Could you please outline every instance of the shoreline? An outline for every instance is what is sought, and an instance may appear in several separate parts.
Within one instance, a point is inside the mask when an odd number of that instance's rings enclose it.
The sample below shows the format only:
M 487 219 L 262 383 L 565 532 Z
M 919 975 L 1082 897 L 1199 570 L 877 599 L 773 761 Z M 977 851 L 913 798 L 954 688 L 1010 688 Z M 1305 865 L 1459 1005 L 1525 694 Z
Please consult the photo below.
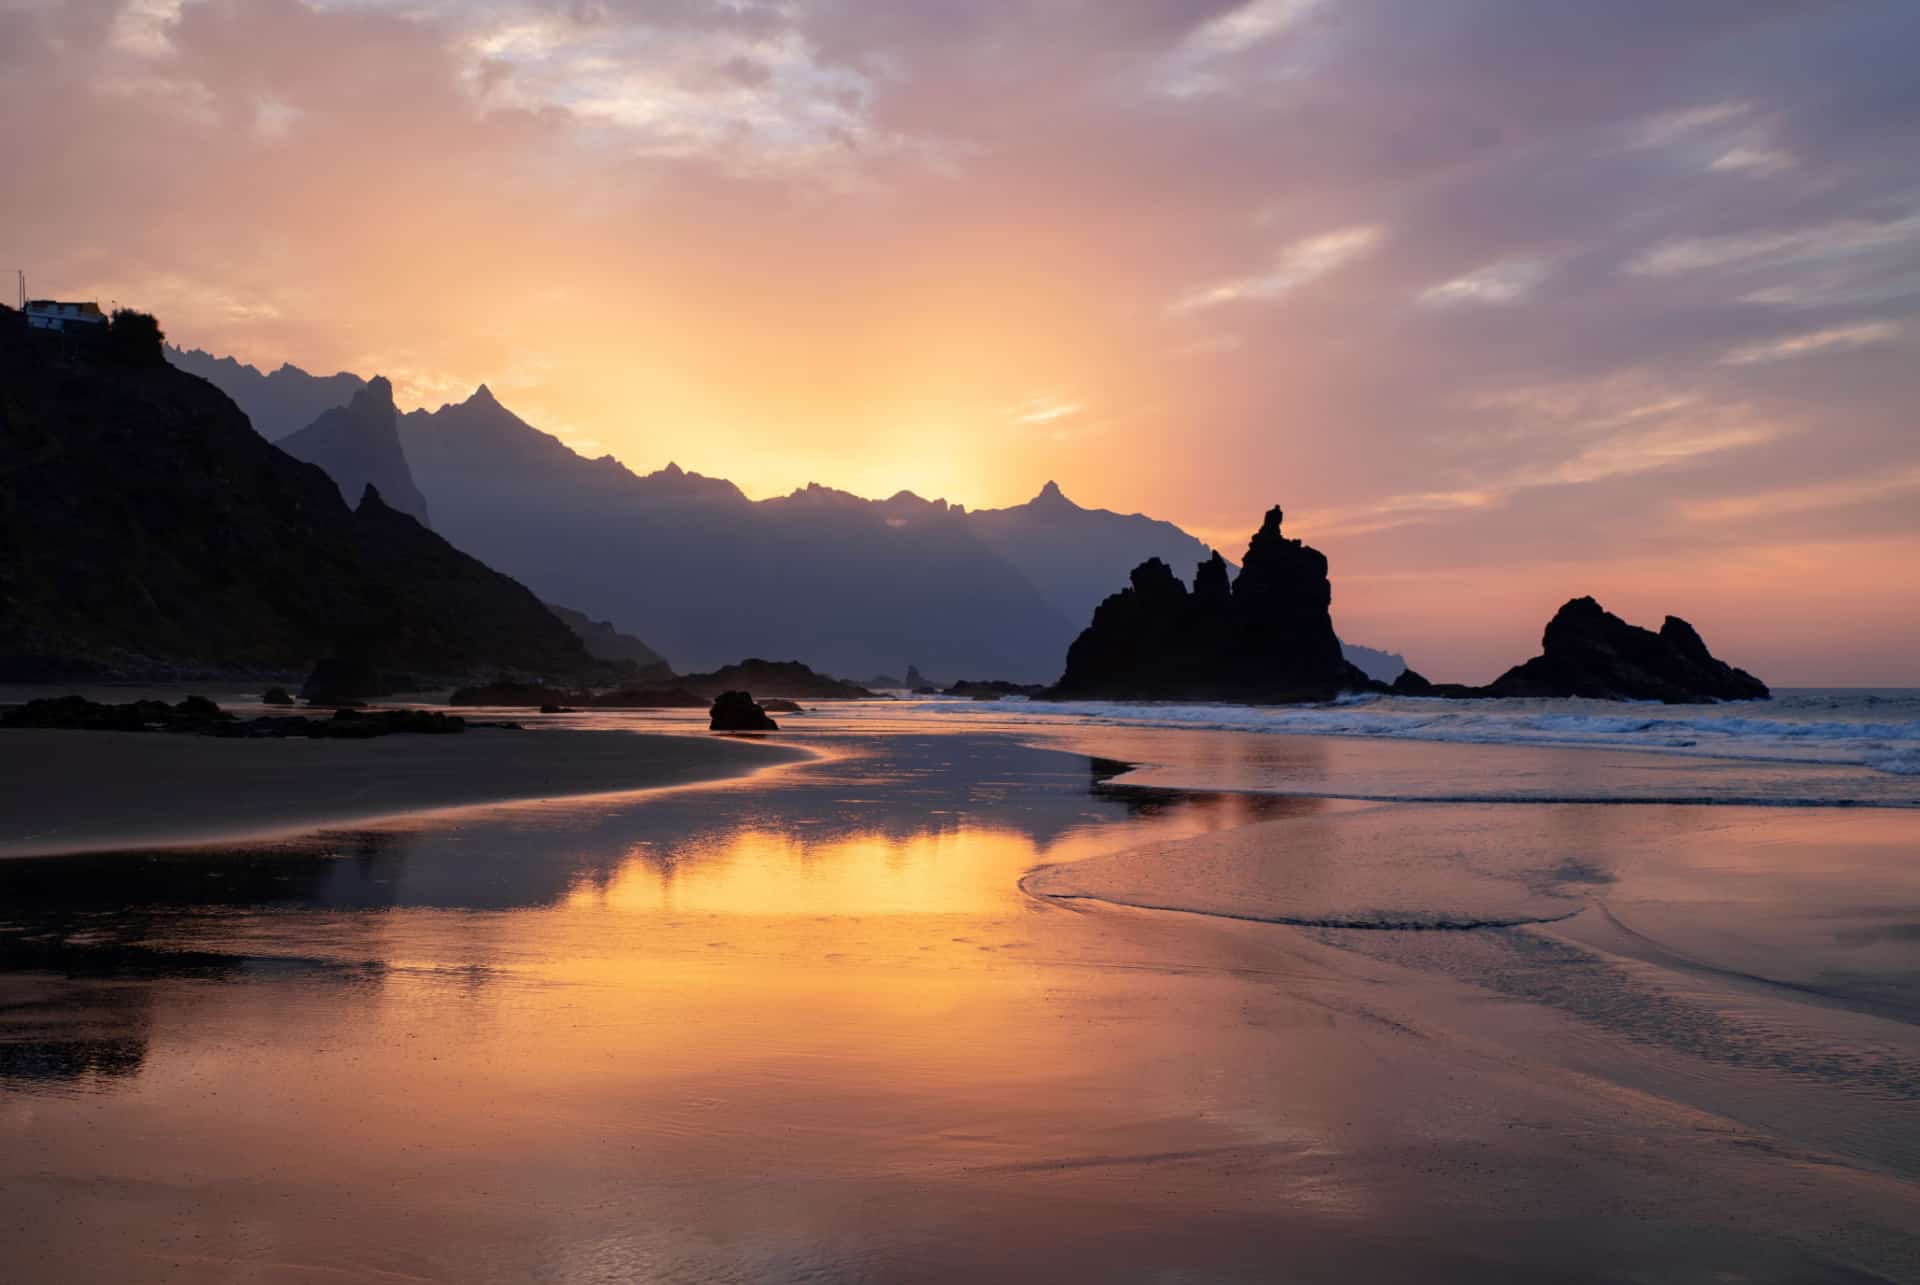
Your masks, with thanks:
M 566 729 L 522 731 L 476 728 L 458 736 L 392 736 L 368 740 L 248 740 L 127 732 L 20 729 L 0 733 L 0 773 L 10 784 L 0 808 L 0 860 L 243 843 L 467 808 L 619 795 L 728 783 L 815 757 L 815 752 L 790 745 L 753 744 L 733 737 Z

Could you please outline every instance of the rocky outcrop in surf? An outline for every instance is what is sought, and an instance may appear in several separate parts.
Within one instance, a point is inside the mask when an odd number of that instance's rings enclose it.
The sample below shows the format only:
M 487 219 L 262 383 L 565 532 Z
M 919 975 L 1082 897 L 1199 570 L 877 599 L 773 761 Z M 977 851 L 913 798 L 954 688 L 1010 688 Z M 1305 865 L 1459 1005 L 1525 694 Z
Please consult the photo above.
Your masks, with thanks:
M 1345 659 L 1330 617 L 1331 588 L 1325 555 L 1282 533 L 1282 509 L 1271 508 L 1249 544 L 1238 579 L 1230 579 L 1226 562 L 1216 551 L 1197 567 L 1191 592 L 1158 557 L 1134 568 L 1129 587 L 1107 598 L 1069 650 L 1065 673 L 1052 694 L 1062 698 L 1221 700 L 1267 703 L 1328 699 L 1344 691 L 1376 689 L 1378 685 Z
M 725 691 L 715 699 L 710 712 L 710 731 L 778 731 L 778 725 L 752 697 L 749 693 L 742 691 Z
M 1571 698 L 1653 701 L 1682 704 L 1770 698 L 1770 689 L 1757 678 L 1714 657 L 1690 623 L 1669 615 L 1658 632 L 1628 624 L 1588 596 L 1571 600 L 1561 607 L 1543 632 L 1542 654 L 1510 669 L 1486 687 L 1432 682 L 1408 668 L 1389 687 L 1392 695 L 1457 698 Z
M 1654 700 L 1673 703 L 1769 698 L 1769 688 L 1757 678 L 1714 657 L 1690 623 L 1669 614 L 1658 633 L 1628 623 L 1604 609 L 1593 597 L 1580 597 L 1565 603 L 1543 630 L 1542 654 L 1505 672 L 1480 694 L 1503 697 L 1578 697 L 1615 700 Z

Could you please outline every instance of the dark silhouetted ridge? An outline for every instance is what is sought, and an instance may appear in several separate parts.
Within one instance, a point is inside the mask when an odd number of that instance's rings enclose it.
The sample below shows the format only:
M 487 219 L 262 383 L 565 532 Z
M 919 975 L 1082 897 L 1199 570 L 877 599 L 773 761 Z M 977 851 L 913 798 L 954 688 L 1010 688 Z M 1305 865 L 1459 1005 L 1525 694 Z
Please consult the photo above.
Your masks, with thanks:
M 204 351 L 168 347 L 165 356 L 175 366 L 214 384 L 234 400 L 260 435 L 276 441 L 306 427 L 326 410 L 346 405 L 366 381 L 346 371 L 329 376 L 316 376 L 286 362 L 269 374 L 229 357 L 217 358 Z
M 0 324 L 0 619 L 0 672 L 19 679 L 99 672 L 138 675 L 245 669 L 306 672 L 322 656 L 351 650 L 391 670 L 442 675 L 501 668 L 576 674 L 593 666 L 581 642 L 522 586 L 462 553 L 368 488 L 356 513 L 323 471 L 289 456 L 257 434 L 234 403 L 210 384 L 165 364 L 128 367 Z
M 369 486 L 377 486 L 389 504 L 430 526 L 427 501 L 416 485 L 400 441 L 391 383 L 377 375 L 344 406 L 325 411 L 309 426 L 280 440 L 279 447 L 294 457 L 320 466 L 336 483 L 350 502 Z

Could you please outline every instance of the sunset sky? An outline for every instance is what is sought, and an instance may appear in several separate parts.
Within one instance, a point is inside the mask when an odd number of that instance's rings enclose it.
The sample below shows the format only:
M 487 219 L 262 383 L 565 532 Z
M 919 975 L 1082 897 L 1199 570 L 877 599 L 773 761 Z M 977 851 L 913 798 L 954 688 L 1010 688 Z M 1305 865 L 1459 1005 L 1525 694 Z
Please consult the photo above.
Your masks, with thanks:
M 1173 519 L 1237 558 L 1268 503 L 1333 560 L 1336 622 L 1351 640 L 1404 650 L 1430 677 L 1481 680 L 1529 654 L 1556 604 L 1584 592 L 1642 624 L 1687 615 L 1717 651 L 1775 683 L 1920 683 L 1920 4 L 1745 0 L 1068 0 L 1017 2 L 378 0 L 0 0 L 0 255 L 38 294 L 120 301 L 158 312 L 172 340 L 256 363 L 392 376 L 404 407 L 462 399 L 481 381 L 533 424 L 645 472 L 672 461 L 770 496 L 814 480 L 876 497 L 904 488 L 978 507 L 1024 501 L 1051 477 L 1079 502 Z

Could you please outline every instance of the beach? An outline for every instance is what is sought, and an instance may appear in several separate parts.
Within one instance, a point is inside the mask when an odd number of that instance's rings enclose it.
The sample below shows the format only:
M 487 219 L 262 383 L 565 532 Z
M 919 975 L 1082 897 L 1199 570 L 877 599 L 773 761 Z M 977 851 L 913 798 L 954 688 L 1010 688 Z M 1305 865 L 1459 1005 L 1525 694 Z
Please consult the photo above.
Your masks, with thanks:
M 399 735 L 366 740 L 230 739 L 184 735 L 56 730 L 10 730 L 0 735 L 0 772 L 9 784 L 0 808 L 0 857 L 287 837 L 322 827 L 366 823 L 443 809 L 674 787 L 746 774 L 805 757 L 795 750 L 731 738 L 704 739 L 559 729 L 531 732 L 476 727 L 458 735 Z
M 332 826 L 264 841 L 9 859 L 0 873 L 0 1231 L 21 1280 L 337 1281 L 1262 1280 L 1913 1280 L 1920 1269 L 1920 938 L 1920 813 L 1870 768 L 1558 746 L 1433 743 L 1124 725 L 1054 712 L 866 703 L 797 715 L 764 744 L 718 743 L 732 762 L 782 746 L 811 756 L 703 784 Z M 562 716 L 522 740 L 595 736 L 710 744 L 688 714 Z M 686 765 L 691 748 L 634 750 Z

